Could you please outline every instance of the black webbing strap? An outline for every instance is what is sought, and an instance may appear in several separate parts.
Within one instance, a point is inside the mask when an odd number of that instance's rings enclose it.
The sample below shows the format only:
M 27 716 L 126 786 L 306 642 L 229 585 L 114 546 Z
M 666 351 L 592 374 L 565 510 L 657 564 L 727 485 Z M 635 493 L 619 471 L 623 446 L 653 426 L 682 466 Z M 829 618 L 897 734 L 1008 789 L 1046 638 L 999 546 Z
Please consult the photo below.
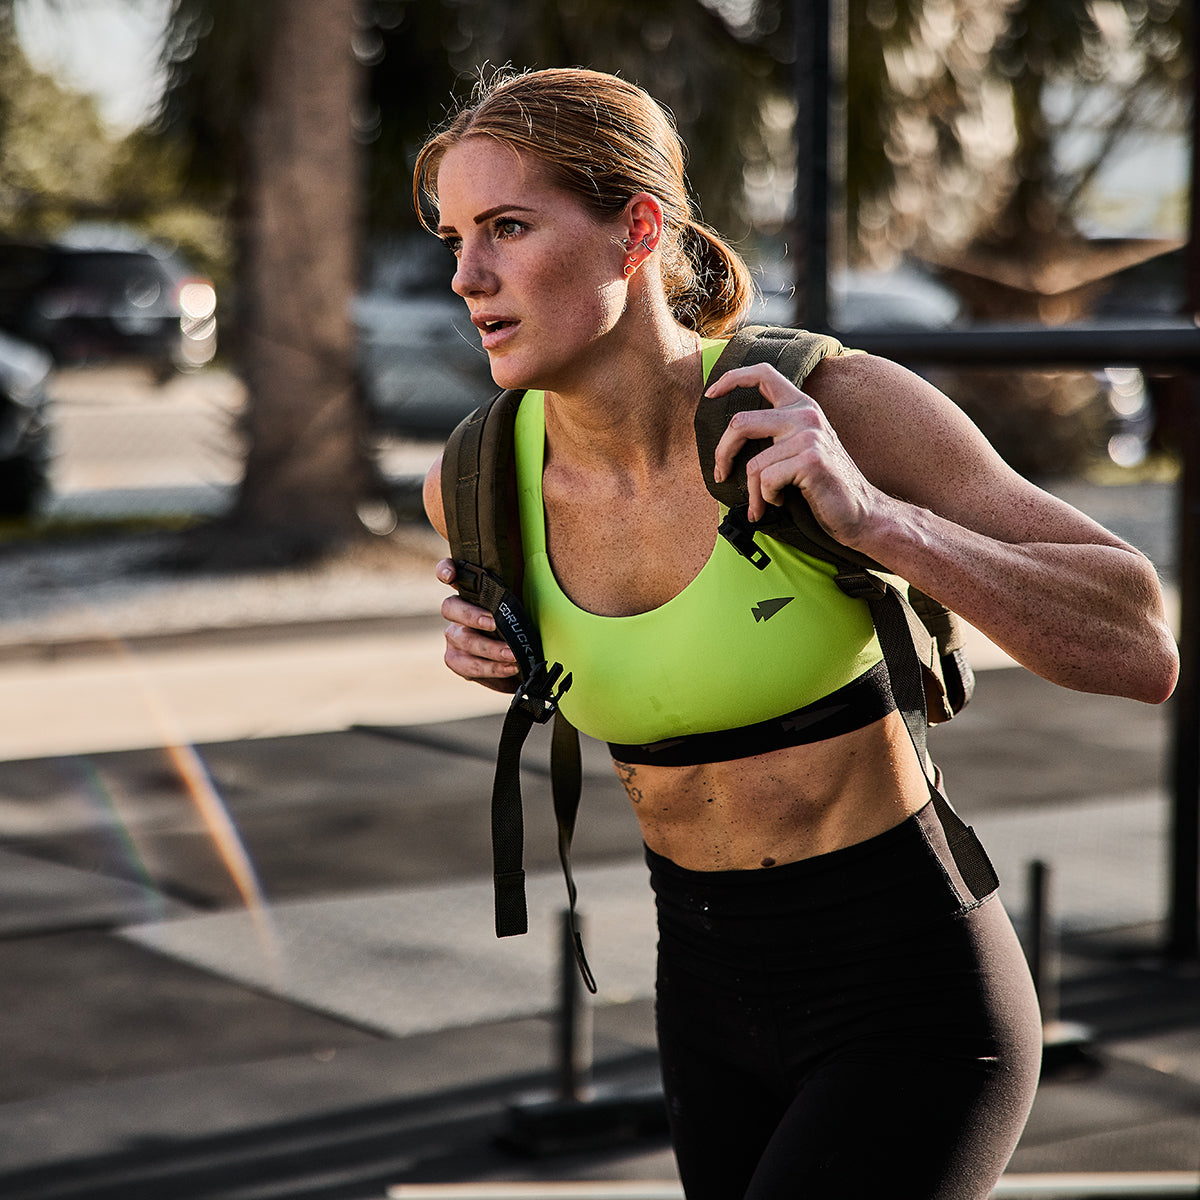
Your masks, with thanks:
M 483 606 L 494 616 L 497 631 L 515 654 L 523 681 L 512 699 L 503 723 L 494 776 L 491 807 L 495 921 L 498 938 L 527 933 L 528 923 L 523 862 L 524 821 L 520 779 L 520 756 L 532 726 L 546 723 L 557 711 L 558 702 L 571 685 L 571 674 L 563 675 L 562 665 L 545 663 L 539 634 L 519 597 L 488 572 L 471 563 L 455 561 L 461 579 L 468 580 Z M 576 807 L 580 787 L 575 783 Z
M 523 853 L 524 826 L 520 779 L 520 759 L 522 748 L 534 724 L 543 724 L 557 712 L 557 703 L 571 684 L 571 675 L 563 676 L 560 664 L 548 667 L 543 663 L 521 686 L 513 698 L 503 723 L 493 784 L 491 819 L 496 933 L 499 938 L 527 932 L 528 924 L 524 884 Z
M 844 592 L 868 602 L 890 678 L 893 694 L 929 784 L 931 798 L 963 880 L 976 899 L 982 899 L 998 887 L 997 875 L 980 842 L 941 793 L 937 772 L 927 752 L 929 705 L 925 688 L 926 666 L 932 671 L 937 650 L 931 636 L 907 599 L 892 585 L 875 573 L 880 564 L 837 542 L 818 523 L 801 494 L 790 488 L 784 502 L 798 536 L 781 534 L 782 539 L 838 566 L 837 582 Z M 776 514 L 769 508 L 764 520 L 753 526 L 746 515 L 745 472 L 733 470 L 724 484 L 717 486 L 711 478 L 715 445 L 736 410 L 762 407 L 767 403 L 755 389 L 735 389 L 720 400 L 720 409 L 703 401 L 696 418 L 697 444 L 708 490 L 730 510 L 718 531 L 759 570 L 771 560 L 754 538 L 756 528 L 772 537 L 771 523 Z M 819 361 L 844 349 L 835 339 L 791 329 L 751 326 L 734 337 L 714 368 L 712 378 L 732 368 L 768 362 L 799 387 Z M 952 674 L 962 679 L 968 693 L 973 680 L 963 659 Z M 739 464 L 757 452 L 763 443 L 750 442 L 738 453 Z M 926 645 L 931 659 L 923 665 L 920 654 Z M 955 712 L 965 701 L 966 695 L 956 699 Z
M 573 951 L 584 984 L 593 995 L 597 992 L 597 986 L 584 952 L 576 909 L 577 891 L 571 869 L 570 852 L 581 795 L 582 771 L 578 732 L 557 710 L 552 731 L 551 762 L 552 796 L 558 831 L 558 849 L 567 888 Z
M 502 728 L 493 783 L 491 810 L 495 926 L 497 938 L 525 934 L 528 929 L 523 862 L 523 809 L 520 791 L 520 757 L 523 746 L 534 721 L 514 704 L 507 712 Z
M 971 828 L 963 822 L 940 790 L 937 774 L 927 751 L 928 720 L 922 665 L 916 653 L 905 603 L 895 587 L 868 571 L 842 572 L 835 579 L 845 593 L 868 602 L 890 677 L 893 694 L 928 782 L 932 801 L 953 857 L 965 884 L 977 901 L 997 890 L 999 880 L 987 854 Z

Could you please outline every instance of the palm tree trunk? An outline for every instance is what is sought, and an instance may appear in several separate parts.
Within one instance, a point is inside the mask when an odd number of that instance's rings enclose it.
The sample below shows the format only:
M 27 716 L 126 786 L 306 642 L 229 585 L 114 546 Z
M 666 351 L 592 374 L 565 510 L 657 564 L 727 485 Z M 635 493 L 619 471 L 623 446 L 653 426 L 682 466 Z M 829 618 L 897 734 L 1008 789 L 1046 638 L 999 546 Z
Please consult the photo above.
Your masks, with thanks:
M 272 0 L 272 35 L 263 41 L 260 85 L 247 120 L 247 160 L 241 240 L 243 249 L 241 366 L 248 389 L 246 468 L 232 519 L 236 528 L 249 535 L 266 535 L 295 550 L 319 549 L 362 531 L 356 512 L 373 478 L 365 447 L 365 423 L 356 388 L 355 338 L 349 310 L 357 275 L 362 183 L 359 151 L 352 131 L 352 114 L 359 98 L 361 71 L 351 49 L 357 0 Z

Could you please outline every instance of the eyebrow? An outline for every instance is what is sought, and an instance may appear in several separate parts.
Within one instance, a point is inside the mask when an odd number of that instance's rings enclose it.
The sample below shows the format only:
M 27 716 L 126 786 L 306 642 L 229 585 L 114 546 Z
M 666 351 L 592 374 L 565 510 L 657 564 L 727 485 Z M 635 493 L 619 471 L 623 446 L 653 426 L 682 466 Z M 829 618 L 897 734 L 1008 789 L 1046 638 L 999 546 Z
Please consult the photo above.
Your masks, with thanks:
M 478 214 L 473 218 L 473 222 L 477 226 L 505 212 L 531 212 L 536 211 L 530 207 L 514 204 L 503 204 L 492 207 Z M 454 232 L 454 226 L 439 225 L 438 229 L 439 233 Z

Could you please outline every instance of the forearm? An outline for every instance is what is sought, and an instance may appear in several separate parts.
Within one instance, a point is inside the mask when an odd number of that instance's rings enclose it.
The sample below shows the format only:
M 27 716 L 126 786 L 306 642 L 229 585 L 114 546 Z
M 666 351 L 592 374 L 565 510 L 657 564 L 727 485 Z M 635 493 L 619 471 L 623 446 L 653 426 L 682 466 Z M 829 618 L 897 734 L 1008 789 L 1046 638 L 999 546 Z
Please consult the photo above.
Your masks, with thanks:
M 864 533 L 856 547 L 958 613 L 1021 664 L 1050 681 L 1075 690 L 1123 696 L 1153 703 L 1164 701 L 1173 690 L 1178 668 L 1177 648 L 1164 616 L 1161 589 L 1151 563 L 1135 550 L 1122 544 L 1006 543 L 954 524 L 925 509 L 893 500 Z

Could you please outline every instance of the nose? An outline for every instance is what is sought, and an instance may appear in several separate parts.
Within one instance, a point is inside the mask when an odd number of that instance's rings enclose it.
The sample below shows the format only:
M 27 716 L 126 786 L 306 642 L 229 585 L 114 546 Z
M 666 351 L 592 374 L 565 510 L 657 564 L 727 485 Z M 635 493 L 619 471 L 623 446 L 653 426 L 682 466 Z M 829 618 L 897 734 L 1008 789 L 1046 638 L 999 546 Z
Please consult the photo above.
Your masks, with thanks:
M 456 268 L 451 285 L 454 292 L 464 299 L 474 296 L 492 294 L 495 289 L 494 276 L 489 267 L 482 260 L 478 252 L 464 244 L 460 250 Z

